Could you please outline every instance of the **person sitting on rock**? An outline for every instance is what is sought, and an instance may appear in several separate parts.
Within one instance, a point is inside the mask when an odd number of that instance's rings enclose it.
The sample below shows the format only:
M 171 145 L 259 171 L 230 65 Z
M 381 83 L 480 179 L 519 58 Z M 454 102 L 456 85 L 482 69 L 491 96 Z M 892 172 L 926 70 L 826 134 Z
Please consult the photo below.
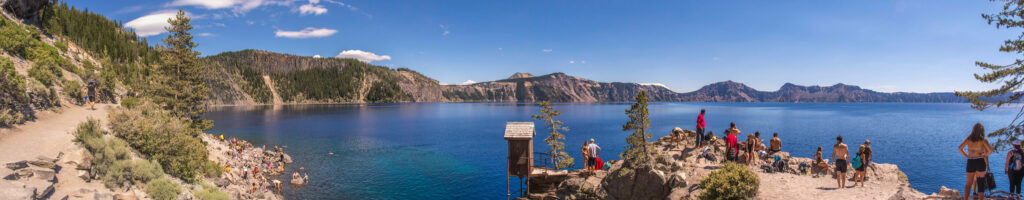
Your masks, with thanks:
M 823 148 L 819 145 L 816 152 L 813 156 L 814 161 L 814 165 L 819 169 L 818 173 L 822 172 L 827 171 L 828 167 L 829 167 L 828 162 L 828 160 L 824 160 L 823 157 Z
M 782 147 L 781 140 L 778 136 L 778 134 L 776 131 L 774 134 L 773 132 L 773 137 L 774 138 L 770 139 L 770 147 L 768 151 L 770 155 L 781 151 L 781 145 Z

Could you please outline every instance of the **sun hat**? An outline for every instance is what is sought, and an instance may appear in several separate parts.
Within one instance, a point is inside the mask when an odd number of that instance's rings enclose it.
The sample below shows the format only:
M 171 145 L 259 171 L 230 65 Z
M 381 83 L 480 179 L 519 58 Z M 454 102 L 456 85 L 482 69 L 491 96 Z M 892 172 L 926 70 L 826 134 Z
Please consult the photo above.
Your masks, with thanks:
M 592 142 L 596 141 L 592 138 L 589 140 Z

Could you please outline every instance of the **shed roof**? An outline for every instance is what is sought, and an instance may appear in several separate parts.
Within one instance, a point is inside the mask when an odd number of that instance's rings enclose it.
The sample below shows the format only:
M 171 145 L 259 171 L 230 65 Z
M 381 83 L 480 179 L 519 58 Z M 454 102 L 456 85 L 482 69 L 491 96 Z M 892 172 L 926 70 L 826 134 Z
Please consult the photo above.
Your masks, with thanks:
M 506 139 L 532 139 L 535 133 L 535 127 L 533 122 L 507 122 L 504 137 Z

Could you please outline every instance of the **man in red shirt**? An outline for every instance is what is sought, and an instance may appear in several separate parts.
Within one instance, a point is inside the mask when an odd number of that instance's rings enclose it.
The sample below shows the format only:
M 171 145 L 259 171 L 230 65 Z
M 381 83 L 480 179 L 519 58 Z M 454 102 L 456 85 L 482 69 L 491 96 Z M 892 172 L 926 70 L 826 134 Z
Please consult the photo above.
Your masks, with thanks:
M 731 154 L 727 154 L 727 159 L 734 160 L 736 159 L 739 152 L 738 149 L 738 143 L 736 135 L 740 134 L 740 132 L 736 127 L 735 123 L 730 123 L 730 127 L 726 132 L 726 141 L 729 149 L 731 149 L 733 153 Z
M 701 109 L 700 113 L 697 118 L 696 133 L 697 133 L 696 140 L 696 146 L 699 148 L 703 147 L 704 138 L 705 132 L 705 119 L 704 121 L 705 110 Z

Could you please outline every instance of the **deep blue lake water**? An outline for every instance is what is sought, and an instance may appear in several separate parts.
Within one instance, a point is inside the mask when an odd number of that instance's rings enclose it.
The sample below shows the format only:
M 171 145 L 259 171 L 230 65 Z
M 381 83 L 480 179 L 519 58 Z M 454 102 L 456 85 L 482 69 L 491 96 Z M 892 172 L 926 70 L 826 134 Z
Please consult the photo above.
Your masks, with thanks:
M 293 199 L 505 199 L 505 166 L 506 142 L 503 138 L 504 124 L 508 121 L 533 121 L 530 116 L 540 110 L 531 104 L 451 103 L 418 103 L 411 104 L 335 105 L 254 106 L 246 107 L 217 107 L 208 111 L 206 117 L 215 121 L 215 127 L 209 132 L 248 140 L 256 144 L 283 145 L 296 162 L 287 169 L 286 175 L 304 166 L 312 179 L 310 184 L 299 188 L 285 187 L 285 197 Z M 926 193 L 937 192 L 942 185 L 962 191 L 966 161 L 955 148 L 967 136 L 974 123 L 981 122 L 990 130 L 1007 125 L 1016 112 L 1015 108 L 991 109 L 980 113 L 965 104 L 883 103 L 650 103 L 651 129 L 656 137 L 665 136 L 674 126 L 692 130 L 700 108 L 707 109 L 707 129 L 720 135 L 730 122 L 735 122 L 744 133 L 762 132 L 766 141 L 772 132 L 778 132 L 784 146 L 793 156 L 810 157 L 818 146 L 831 147 L 836 135 L 842 135 L 853 150 L 866 139 L 871 139 L 876 162 L 897 164 L 908 176 L 912 187 Z M 582 162 L 577 148 L 587 139 L 594 138 L 603 149 L 601 157 L 611 159 L 623 151 L 627 134 L 620 127 L 628 120 L 624 112 L 630 104 L 555 104 L 555 109 L 563 113 L 559 118 L 571 129 L 565 133 L 567 148 L 580 167 Z M 1001 171 L 1006 152 L 999 152 L 990 157 L 1001 190 L 1007 190 L 1007 178 Z M 540 121 L 536 121 L 538 127 L 535 151 L 548 149 L 542 140 L 547 134 Z

